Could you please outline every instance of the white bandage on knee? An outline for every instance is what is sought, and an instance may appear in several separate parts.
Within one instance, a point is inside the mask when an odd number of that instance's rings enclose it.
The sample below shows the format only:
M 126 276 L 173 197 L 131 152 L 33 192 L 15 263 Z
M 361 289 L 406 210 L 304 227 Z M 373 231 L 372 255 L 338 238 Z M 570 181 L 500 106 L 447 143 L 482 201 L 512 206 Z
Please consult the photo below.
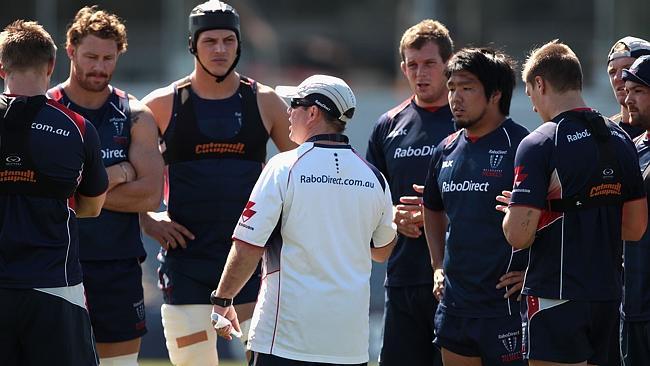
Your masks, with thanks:
M 247 320 L 239 323 L 241 332 L 242 334 L 241 338 L 239 338 L 242 343 L 246 346 L 248 342 L 249 330 L 250 330 L 251 320 L 249 319 Z
M 100 366 L 138 366 L 138 353 L 132 353 L 134 354 L 123 355 L 114 357 L 104 358 L 100 358 Z
M 174 305 L 162 304 L 161 309 L 162 322 L 170 361 L 177 366 L 215 366 L 218 362 L 218 358 L 216 346 L 216 333 L 212 326 L 210 317 L 212 305 Z

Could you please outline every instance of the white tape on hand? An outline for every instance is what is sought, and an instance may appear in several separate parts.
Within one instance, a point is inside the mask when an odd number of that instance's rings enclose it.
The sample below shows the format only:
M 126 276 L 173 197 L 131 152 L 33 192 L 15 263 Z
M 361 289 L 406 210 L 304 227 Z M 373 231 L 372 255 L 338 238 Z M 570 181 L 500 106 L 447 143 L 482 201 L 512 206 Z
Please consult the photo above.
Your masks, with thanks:
M 230 325 L 232 325 L 230 321 L 221 315 L 213 311 L 211 314 L 211 318 L 214 323 L 215 321 L 214 328 L 216 329 L 220 329 Z M 242 333 L 238 331 L 233 327 L 231 327 L 230 335 L 235 336 L 233 337 L 241 338 L 242 334 Z

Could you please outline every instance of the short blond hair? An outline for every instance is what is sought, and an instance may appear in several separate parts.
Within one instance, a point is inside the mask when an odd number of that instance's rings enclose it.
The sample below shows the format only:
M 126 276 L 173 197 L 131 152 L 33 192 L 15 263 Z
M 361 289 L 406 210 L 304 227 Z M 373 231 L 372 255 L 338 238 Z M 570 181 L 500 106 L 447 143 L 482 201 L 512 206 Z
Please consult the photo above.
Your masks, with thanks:
M 437 44 L 440 55 L 444 62 L 447 62 L 453 53 L 453 42 L 446 27 L 441 22 L 430 19 L 425 19 L 407 29 L 402 36 L 399 47 L 400 56 L 402 61 L 405 61 L 404 52 L 405 49 L 421 49 L 426 43 L 431 42 Z
M 538 75 L 552 86 L 554 90 L 561 93 L 571 90 L 582 90 L 582 82 L 583 76 L 579 59 L 570 47 L 556 39 L 532 51 L 528 57 L 522 71 L 522 80 L 527 83 L 532 83 Z
M 17 20 L 6 26 L 0 34 L 0 62 L 5 72 L 19 71 L 41 67 L 55 60 L 57 48 L 51 36 L 41 25 L 34 21 Z
M 68 28 L 66 40 L 66 46 L 78 46 L 87 35 L 93 35 L 102 39 L 109 39 L 114 40 L 117 44 L 118 52 L 122 53 L 126 52 L 128 44 L 127 39 L 126 27 L 120 18 L 116 15 L 99 9 L 97 5 L 83 7 L 78 11 Z

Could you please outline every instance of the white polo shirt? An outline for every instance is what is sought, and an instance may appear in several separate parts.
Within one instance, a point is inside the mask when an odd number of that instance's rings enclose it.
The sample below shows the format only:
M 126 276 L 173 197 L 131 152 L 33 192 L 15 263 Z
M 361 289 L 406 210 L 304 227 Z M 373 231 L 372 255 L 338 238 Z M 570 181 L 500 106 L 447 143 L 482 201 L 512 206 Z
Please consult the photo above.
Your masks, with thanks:
M 263 279 L 251 326 L 249 348 L 256 352 L 271 354 L 285 358 L 310 362 L 354 364 L 368 362 L 370 276 L 371 270 L 371 239 L 374 247 L 382 247 L 391 242 L 396 234 L 392 218 L 392 204 L 390 190 L 382 174 L 355 153 L 349 145 L 326 145 L 307 142 L 296 149 L 276 155 L 267 164 L 256 184 L 234 232 L 234 238 L 256 246 L 266 247 L 263 259 Z

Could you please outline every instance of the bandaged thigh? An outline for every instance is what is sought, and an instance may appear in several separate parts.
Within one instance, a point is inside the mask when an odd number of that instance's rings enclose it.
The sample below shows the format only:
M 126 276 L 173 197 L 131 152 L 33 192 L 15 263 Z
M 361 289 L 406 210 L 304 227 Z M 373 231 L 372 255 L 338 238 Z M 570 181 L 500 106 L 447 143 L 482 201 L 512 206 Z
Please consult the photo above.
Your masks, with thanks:
M 162 304 L 161 309 L 162 320 L 170 361 L 176 366 L 213 366 L 217 364 L 218 360 L 216 345 L 216 333 L 212 326 L 210 318 L 212 305 L 174 305 Z

